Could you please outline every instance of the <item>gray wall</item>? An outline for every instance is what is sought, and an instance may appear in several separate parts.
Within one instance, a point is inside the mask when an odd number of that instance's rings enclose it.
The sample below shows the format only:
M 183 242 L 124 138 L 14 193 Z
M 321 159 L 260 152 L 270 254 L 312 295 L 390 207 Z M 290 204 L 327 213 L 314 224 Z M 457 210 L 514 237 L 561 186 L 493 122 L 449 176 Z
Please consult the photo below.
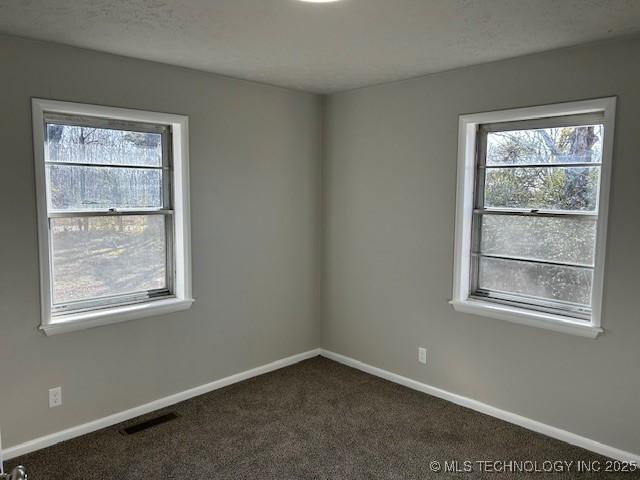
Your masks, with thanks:
M 318 232 L 321 99 L 314 95 L 206 74 L 201 72 L 44 43 L 0 36 L 0 202 L 3 206 L 0 240 L 0 421 L 5 447 L 135 406 L 207 382 L 319 346 L 318 290 Z M 30 104 L 31 96 L 185 114 L 190 117 L 190 149 L 193 264 L 193 288 L 196 301 L 190 311 L 49 337 L 39 334 L 39 300 L 36 223 Z M 64 406 L 49 410 L 47 389 L 61 384 Z
M 0 246 L 0 415 L 5 447 L 94 419 L 299 352 L 321 346 L 368 363 L 633 452 L 640 452 L 640 315 L 634 305 L 640 267 L 637 181 L 640 177 L 640 137 L 636 120 L 640 105 L 640 40 L 636 39 L 522 58 L 334 95 L 326 99 L 324 122 L 322 100 L 316 96 L 169 66 L 0 35 L 0 141 L 1 149 L 0 200 L 4 207 Z M 594 97 L 619 95 L 604 309 L 605 336 L 591 340 L 454 312 L 447 303 L 451 293 L 458 114 Z M 49 337 L 39 334 L 38 274 L 30 110 L 31 96 L 179 113 L 190 115 L 194 305 L 190 311 Z M 47 388 L 62 385 L 64 406 L 50 410 L 47 406 Z M 417 346 L 429 348 L 429 366 L 416 362 Z
M 640 39 L 636 39 L 553 52 L 432 75 L 412 80 L 360 89 L 331 96 L 327 104 L 325 156 L 326 298 L 322 347 L 408 377 L 574 432 L 622 449 L 640 453 L 640 315 L 638 307 L 640 260 L 640 223 L 638 209 L 640 170 Z M 449 306 L 452 280 L 458 115 L 468 113 L 575 100 L 618 94 L 618 106 L 603 319 L 604 335 L 594 340 L 458 313 Z M 429 366 L 417 363 L 417 346 L 427 346 Z

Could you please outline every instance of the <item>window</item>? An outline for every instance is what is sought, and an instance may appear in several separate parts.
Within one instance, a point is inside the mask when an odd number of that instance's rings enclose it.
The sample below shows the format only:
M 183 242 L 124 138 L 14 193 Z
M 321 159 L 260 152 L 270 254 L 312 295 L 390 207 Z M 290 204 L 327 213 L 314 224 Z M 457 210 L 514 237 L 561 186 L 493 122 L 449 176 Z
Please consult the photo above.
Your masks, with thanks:
M 462 116 L 460 120 L 460 143 L 454 289 L 452 304 L 458 310 L 593 337 L 602 331 L 600 321 L 608 197 L 612 147 L 615 99 L 610 98 L 565 104 Z
M 187 119 L 181 116 L 33 99 L 34 140 L 38 202 L 41 270 L 42 327 L 47 334 L 56 333 L 188 308 L 192 304 L 189 273 L 188 220 Z

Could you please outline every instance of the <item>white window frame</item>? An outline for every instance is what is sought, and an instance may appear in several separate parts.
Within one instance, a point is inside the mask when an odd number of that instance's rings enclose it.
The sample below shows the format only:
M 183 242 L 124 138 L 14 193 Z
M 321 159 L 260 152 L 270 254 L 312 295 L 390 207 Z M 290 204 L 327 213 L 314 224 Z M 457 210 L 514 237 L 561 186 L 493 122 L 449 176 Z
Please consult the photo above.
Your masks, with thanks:
M 601 319 L 607 230 L 614 136 L 616 96 L 589 100 L 465 115 L 459 117 L 458 161 L 453 290 L 451 305 L 458 311 L 556 331 L 594 338 L 603 332 Z M 582 319 L 535 310 L 524 307 L 517 307 L 470 297 L 471 277 L 472 225 L 474 203 L 478 128 L 484 124 L 540 119 L 602 112 L 604 129 L 595 258 L 592 292 L 592 313 L 588 322 Z
M 193 302 L 191 287 L 191 267 L 188 147 L 188 116 L 179 115 L 34 98 L 32 102 L 33 132 L 40 268 L 41 329 L 46 335 L 50 335 L 189 309 Z M 71 115 L 168 126 L 171 130 L 172 148 L 172 188 L 174 277 L 173 296 L 166 298 L 152 299 L 144 302 L 52 315 L 52 275 L 45 163 L 45 114 Z

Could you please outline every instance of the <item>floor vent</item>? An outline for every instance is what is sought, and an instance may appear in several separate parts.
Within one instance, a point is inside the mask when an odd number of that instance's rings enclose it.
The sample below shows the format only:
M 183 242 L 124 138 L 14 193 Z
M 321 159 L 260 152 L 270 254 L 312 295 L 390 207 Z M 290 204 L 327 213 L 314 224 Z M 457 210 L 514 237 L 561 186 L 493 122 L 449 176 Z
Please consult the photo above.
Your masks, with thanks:
M 145 430 L 156 426 L 179 418 L 179 415 L 174 412 L 170 412 L 148 420 L 141 422 L 119 430 L 121 434 L 126 435 L 131 435 Z

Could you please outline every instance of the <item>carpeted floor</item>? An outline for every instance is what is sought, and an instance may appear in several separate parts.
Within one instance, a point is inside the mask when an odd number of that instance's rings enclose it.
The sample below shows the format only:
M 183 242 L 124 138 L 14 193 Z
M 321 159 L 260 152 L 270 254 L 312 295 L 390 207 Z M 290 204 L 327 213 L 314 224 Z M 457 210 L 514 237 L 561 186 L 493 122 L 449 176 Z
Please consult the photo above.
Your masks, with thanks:
M 27 466 L 30 480 L 180 480 L 229 479 L 379 479 L 480 478 L 605 478 L 604 474 L 578 474 L 576 465 L 566 474 L 483 473 L 476 461 L 495 460 L 537 461 L 541 470 L 545 461 L 607 461 L 604 457 L 447 402 L 369 375 L 321 357 L 317 357 L 289 367 L 227 387 L 128 422 L 59 444 L 8 462 L 12 466 L 22 462 Z M 118 430 L 167 411 L 176 411 L 181 417 L 127 437 Z M 438 460 L 443 470 L 445 461 L 459 460 L 458 470 L 466 470 L 469 460 L 472 473 L 433 472 L 430 463 Z M 606 478 L 638 478 L 637 474 L 612 476 Z

